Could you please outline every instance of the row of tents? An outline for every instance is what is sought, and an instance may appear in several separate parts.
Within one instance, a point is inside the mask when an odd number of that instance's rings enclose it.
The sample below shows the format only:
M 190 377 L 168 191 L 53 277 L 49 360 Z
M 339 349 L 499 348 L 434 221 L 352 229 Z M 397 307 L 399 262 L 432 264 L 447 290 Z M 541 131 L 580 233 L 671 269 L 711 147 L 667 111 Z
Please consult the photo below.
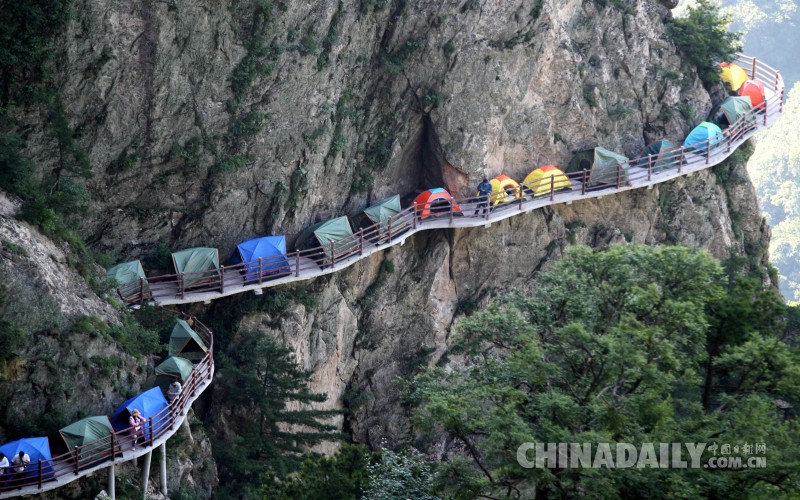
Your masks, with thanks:
M 552 189 L 556 191 L 572 189 L 572 183 L 568 175 L 587 170 L 587 188 L 595 188 L 628 183 L 627 167 L 631 164 L 626 156 L 601 147 L 596 148 L 576 153 L 566 169 L 560 169 L 553 165 L 546 165 L 532 170 L 521 183 L 504 174 L 491 179 L 492 191 L 489 202 L 492 206 L 507 203 L 524 196 L 534 197 L 549 194 Z M 737 95 L 731 95 L 713 109 L 708 121 L 703 121 L 688 134 L 683 143 L 684 152 L 704 155 L 725 139 L 722 131 L 743 118 L 754 124 L 753 108 L 763 108 L 765 104 L 764 86 L 760 83 L 750 80 L 742 67 L 732 63 L 721 63 L 721 77 Z M 288 274 L 291 270 L 287 255 L 286 237 L 282 235 L 256 237 L 239 243 L 230 259 L 232 264 L 244 263 L 242 271 L 245 283 Z M 295 245 L 297 250 L 321 247 L 326 258 L 340 258 L 356 250 L 358 244 L 348 217 L 342 216 L 312 225 L 300 234 Z M 202 285 L 211 278 L 219 279 L 220 267 L 219 251 L 215 248 L 199 247 L 179 251 L 172 254 L 174 270 L 185 288 Z M 418 207 L 416 217 L 423 219 L 449 213 L 461 213 L 461 207 L 445 188 L 433 188 L 420 193 L 412 202 Z M 650 167 L 654 173 L 675 166 L 680 149 L 669 140 L 659 140 L 647 146 L 638 156 L 635 164 Z M 363 215 L 367 221 L 377 225 L 379 234 L 388 231 L 388 220 L 402 211 L 400 196 L 395 195 L 377 202 L 364 210 Z M 137 282 L 146 287 L 147 279 L 140 262 L 136 260 L 114 266 L 107 273 L 122 286 Z
M 111 436 L 129 429 L 129 418 L 135 408 L 148 420 L 143 429 L 145 438 L 156 436 L 169 425 L 168 401 L 165 396 L 169 385 L 173 380 L 185 383 L 194 369 L 194 362 L 200 361 L 208 350 L 206 344 L 188 322 L 178 319 L 170 335 L 168 351 L 169 357 L 156 367 L 154 373 L 143 383 L 145 391 L 125 401 L 109 416 L 89 416 L 68 425 L 59 430 L 59 434 L 68 451 L 79 450 L 77 458 L 79 468 L 87 468 L 109 459 L 110 455 L 105 452 L 111 448 Z M 39 460 L 42 464 L 42 480 L 54 479 L 54 471 L 48 437 L 30 437 L 0 445 L 0 451 L 10 459 L 22 450 L 30 456 L 31 462 L 25 473 L 26 478 L 39 478 Z M 126 447 L 125 442 L 131 443 L 131 437 L 121 433 L 117 438 L 117 454 L 120 446 Z

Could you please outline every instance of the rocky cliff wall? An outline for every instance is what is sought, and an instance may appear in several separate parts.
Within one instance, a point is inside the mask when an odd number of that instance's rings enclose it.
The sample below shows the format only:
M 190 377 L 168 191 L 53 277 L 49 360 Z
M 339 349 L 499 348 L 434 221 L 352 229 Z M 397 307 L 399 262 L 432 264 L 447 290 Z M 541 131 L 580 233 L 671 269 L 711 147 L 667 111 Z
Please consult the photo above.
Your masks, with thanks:
M 347 0 L 306 2 L 114 1 L 78 0 L 73 21 L 59 43 L 58 85 L 79 145 L 87 151 L 93 169 L 90 214 L 82 220 L 82 231 L 93 250 L 113 252 L 120 260 L 151 255 L 160 241 L 174 249 L 189 245 L 219 246 L 224 256 L 236 242 L 256 234 L 287 234 L 290 239 L 305 227 L 327 216 L 355 213 L 382 196 L 442 184 L 458 195 L 469 195 L 480 177 L 504 173 L 519 178 L 539 163 L 565 164 L 575 151 L 599 145 L 631 155 L 661 136 L 677 141 L 710 109 L 711 99 L 689 68 L 684 67 L 663 30 L 668 10 L 653 1 L 508 0 L 498 1 Z M 437 362 L 446 349 L 455 320 L 493 294 L 517 288 L 531 294 L 531 276 L 575 242 L 597 246 L 616 241 L 698 244 L 720 257 L 747 252 L 765 264 L 768 234 L 740 161 L 652 188 L 541 210 L 480 229 L 428 231 L 335 275 L 312 281 L 306 290 L 316 298 L 314 308 L 296 304 L 279 313 L 248 314 L 239 326 L 275 336 L 294 349 L 301 365 L 314 372 L 312 389 L 329 394 L 325 407 L 346 409 L 337 422 L 358 441 L 396 443 L 412 439 L 397 384 L 422 364 Z M 32 111 L 21 116 L 28 154 L 46 167 L 56 159 L 46 115 Z M 209 422 L 228 431 L 235 411 L 214 397 Z M 208 487 L 211 464 L 187 481 Z M 223 309 L 235 303 L 225 299 L 212 306 Z

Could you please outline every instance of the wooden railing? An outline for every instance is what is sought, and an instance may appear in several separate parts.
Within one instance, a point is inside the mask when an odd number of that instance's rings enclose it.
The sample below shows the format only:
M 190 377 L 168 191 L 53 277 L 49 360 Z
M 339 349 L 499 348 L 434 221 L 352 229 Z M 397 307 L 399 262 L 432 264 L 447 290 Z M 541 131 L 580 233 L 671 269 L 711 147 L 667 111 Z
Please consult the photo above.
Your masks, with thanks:
M 170 304 L 211 300 L 223 296 L 316 277 L 352 263 L 375 251 L 404 241 L 407 236 L 417 231 L 451 226 L 475 227 L 508 217 L 510 213 L 524 213 L 543 206 L 605 195 L 615 192 L 664 182 L 680 175 L 710 167 L 724 160 L 743 142 L 757 131 L 770 125 L 783 111 L 784 85 L 780 72 L 751 57 L 738 54 L 736 62 L 754 79 L 764 84 L 767 96 L 763 104 L 753 108 L 728 127 L 721 135 L 699 143 L 683 146 L 659 155 L 633 159 L 613 167 L 599 178 L 596 173 L 585 170 L 566 174 L 572 189 L 561 189 L 559 180 L 552 177 L 542 180 L 543 185 L 521 186 L 507 195 L 510 201 L 497 205 L 488 202 L 485 210 L 478 198 L 457 199 L 453 205 L 413 205 L 385 220 L 358 231 L 351 236 L 328 245 L 238 264 L 200 273 L 167 274 L 138 280 L 118 288 L 118 294 L 128 305 L 134 306 L 149 302 Z M 539 193 L 541 187 L 545 187 L 545 193 Z
M 43 492 L 62 486 L 99 469 L 108 467 L 112 463 L 119 463 L 135 459 L 147 453 L 174 434 L 180 427 L 192 403 L 210 384 L 214 371 L 213 346 L 213 336 L 211 331 L 199 321 L 186 315 L 182 315 L 186 319 L 191 319 L 193 328 L 201 337 L 208 347 L 208 352 L 196 365 L 183 385 L 181 392 L 174 401 L 155 415 L 144 415 L 146 421 L 139 435 L 139 440 L 135 447 L 131 428 L 113 432 L 109 435 L 70 450 L 49 460 L 40 460 L 29 464 L 24 472 L 15 473 L 12 466 L 0 484 L 0 499 Z

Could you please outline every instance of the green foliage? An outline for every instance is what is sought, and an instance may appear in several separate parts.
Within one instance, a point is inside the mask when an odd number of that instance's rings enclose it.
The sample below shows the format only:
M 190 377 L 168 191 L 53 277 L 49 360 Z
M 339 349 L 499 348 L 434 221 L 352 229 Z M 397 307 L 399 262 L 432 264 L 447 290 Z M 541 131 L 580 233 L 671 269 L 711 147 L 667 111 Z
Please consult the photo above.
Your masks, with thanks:
M 0 361 L 4 362 L 14 358 L 17 350 L 23 346 L 28 334 L 15 323 L 4 319 L 0 319 Z M 5 297 L 0 297 L 1 300 Z
M 272 64 L 278 53 L 268 44 L 269 32 L 268 25 L 272 21 L 274 4 L 271 0 L 257 0 L 248 24 L 242 24 L 241 29 L 246 33 L 245 48 L 247 52 L 234 69 L 231 75 L 231 86 L 234 96 L 234 106 L 238 106 L 245 99 L 255 79 L 262 76 L 270 75 L 273 70 Z
M 47 66 L 53 55 L 50 44 L 54 36 L 62 30 L 72 15 L 70 0 L 31 0 L 23 2 L 4 2 L 0 19 L 0 107 L 5 108 L 10 104 L 25 105 L 36 101 L 41 90 L 38 86 L 48 77 L 49 73 Z
M 454 44 L 452 39 L 449 39 L 443 46 L 443 50 L 446 56 L 450 56 L 455 53 L 456 49 L 455 44 Z
M 261 473 L 271 471 L 279 477 L 285 477 L 300 467 L 305 449 L 321 442 L 339 438 L 334 427 L 322 421 L 338 412 L 308 409 L 310 404 L 325 401 L 326 395 L 313 393 L 308 390 L 311 373 L 300 369 L 295 362 L 291 351 L 268 336 L 254 332 L 244 331 L 239 334 L 237 341 L 231 344 L 219 358 L 220 379 L 225 395 L 225 399 L 241 416 L 241 427 L 231 441 L 214 446 L 215 457 L 219 466 L 222 495 L 239 496 L 252 494 L 249 484 L 254 484 Z M 301 409 L 290 409 L 298 404 Z
M 590 84 L 586 84 L 583 86 L 582 93 L 584 98 L 588 104 L 592 107 L 596 107 L 598 104 L 597 99 L 595 94 L 596 92 L 596 86 Z
M 145 269 L 154 270 L 164 270 L 169 269 L 172 265 L 172 261 L 171 256 L 172 252 L 169 245 L 164 241 L 158 241 L 155 246 L 142 260 L 142 264 Z
M 330 457 L 311 455 L 305 459 L 296 473 L 279 481 L 274 476 L 269 476 L 263 481 L 261 494 L 263 498 L 278 500 L 310 500 L 326 498 L 345 500 L 351 499 L 355 500 L 360 499 L 368 483 L 367 469 L 371 456 L 365 446 L 359 445 L 344 444 L 335 455 Z
M 695 6 L 688 9 L 686 17 L 673 19 L 668 28 L 670 36 L 685 60 L 697 68 L 699 78 L 707 87 L 719 81 L 719 62 L 730 61 L 736 52 L 741 49 L 740 34 L 726 31 L 732 18 L 721 14 L 718 6 L 708 0 L 699 0 Z
M 239 155 L 235 155 L 233 156 L 229 156 L 222 159 L 213 166 L 210 170 L 212 173 L 219 174 L 233 172 L 243 167 L 248 163 L 249 159 L 247 156 Z
M 303 55 L 316 55 L 319 51 L 319 47 L 315 37 L 311 34 L 307 34 L 302 37 L 298 46 L 298 51 Z
M 799 448 L 795 419 L 778 414 L 773 403 L 777 397 L 795 406 L 800 382 L 800 350 L 784 341 L 783 305 L 774 291 L 739 273 L 735 265 L 727 265 L 727 272 L 706 252 L 688 248 L 617 245 L 600 252 L 578 246 L 569 247 L 564 258 L 537 277 L 536 295 L 511 295 L 460 321 L 451 354 L 465 357 L 460 369 L 431 368 L 406 385 L 405 402 L 413 408 L 415 426 L 426 433 L 444 433 L 466 453 L 437 467 L 437 492 L 448 498 L 500 497 L 511 491 L 525 491 L 532 497 L 566 497 L 577 491 L 591 491 L 599 497 L 745 496 L 779 488 L 796 492 Z M 732 471 L 627 469 L 614 475 L 590 469 L 524 469 L 516 463 L 515 450 L 523 442 L 697 442 L 730 442 L 759 441 L 780 443 L 767 452 L 770 469 Z
M 381 60 L 383 69 L 388 73 L 395 74 L 402 72 L 404 65 L 416 51 L 425 46 L 426 41 L 424 37 L 411 38 L 402 43 L 398 48 L 393 51 L 388 51 L 384 49 L 382 53 Z
M 434 500 L 439 498 L 432 494 L 433 484 L 432 466 L 425 462 L 420 453 L 413 448 L 403 453 L 396 453 L 390 450 L 382 450 L 379 462 L 367 466 L 369 477 L 369 485 L 362 498 L 373 500 L 413 499 L 418 500 Z
M 398 117 L 397 113 L 390 113 L 380 124 L 376 129 L 376 134 L 367 146 L 363 164 L 358 165 L 354 174 L 353 187 L 353 191 L 367 191 L 372 185 L 374 181 L 373 173 L 385 168 L 392 154 L 392 149 L 396 136 L 396 127 L 395 122 Z
M 229 128 L 228 137 L 235 145 L 242 141 L 250 138 L 261 132 L 264 128 L 266 119 L 266 114 L 258 112 L 251 111 L 234 122 Z
M 339 26 L 344 9 L 344 6 L 342 0 L 338 0 L 337 9 L 332 18 L 326 35 L 322 42 L 322 49 L 317 59 L 317 70 L 320 71 L 330 64 L 330 52 L 339 42 Z

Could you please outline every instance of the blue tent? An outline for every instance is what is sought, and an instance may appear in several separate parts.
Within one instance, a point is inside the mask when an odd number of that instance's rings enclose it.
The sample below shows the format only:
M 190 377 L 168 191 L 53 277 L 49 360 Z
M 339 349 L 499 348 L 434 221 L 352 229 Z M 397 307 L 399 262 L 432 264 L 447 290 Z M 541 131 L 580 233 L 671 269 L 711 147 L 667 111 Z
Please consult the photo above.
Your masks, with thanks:
M 290 272 L 289 264 L 286 258 L 286 245 L 285 236 L 268 236 L 251 239 L 237 245 L 237 249 L 232 258 L 233 263 L 245 262 L 245 281 L 259 280 L 259 258 L 262 258 L 262 275 L 270 275 Z
M 153 432 L 158 433 L 165 427 L 169 425 L 169 412 L 163 410 L 168 407 L 168 403 L 164 396 L 160 387 L 154 387 L 126 401 L 116 409 L 110 418 L 114 430 L 118 432 L 130 427 L 129 420 L 131 412 L 135 409 L 138 409 L 142 416 L 149 422 L 151 417 L 153 418 Z M 150 438 L 150 433 L 149 424 L 145 424 L 145 438 Z
M 689 133 L 683 144 L 687 152 L 694 152 L 698 154 L 706 154 L 707 144 L 710 144 L 712 149 L 723 140 L 722 130 L 714 123 L 703 121 Z M 711 142 L 706 143 L 707 140 Z
M 38 478 L 39 471 L 38 460 L 42 459 L 42 476 L 44 480 L 53 479 L 54 475 L 48 438 L 46 437 L 35 437 L 31 438 L 24 438 L 16 441 L 10 442 L 0 446 L 0 450 L 7 458 L 10 464 L 11 464 L 14 457 L 22 451 L 29 455 L 31 461 L 29 466 L 27 467 L 25 476 Z

